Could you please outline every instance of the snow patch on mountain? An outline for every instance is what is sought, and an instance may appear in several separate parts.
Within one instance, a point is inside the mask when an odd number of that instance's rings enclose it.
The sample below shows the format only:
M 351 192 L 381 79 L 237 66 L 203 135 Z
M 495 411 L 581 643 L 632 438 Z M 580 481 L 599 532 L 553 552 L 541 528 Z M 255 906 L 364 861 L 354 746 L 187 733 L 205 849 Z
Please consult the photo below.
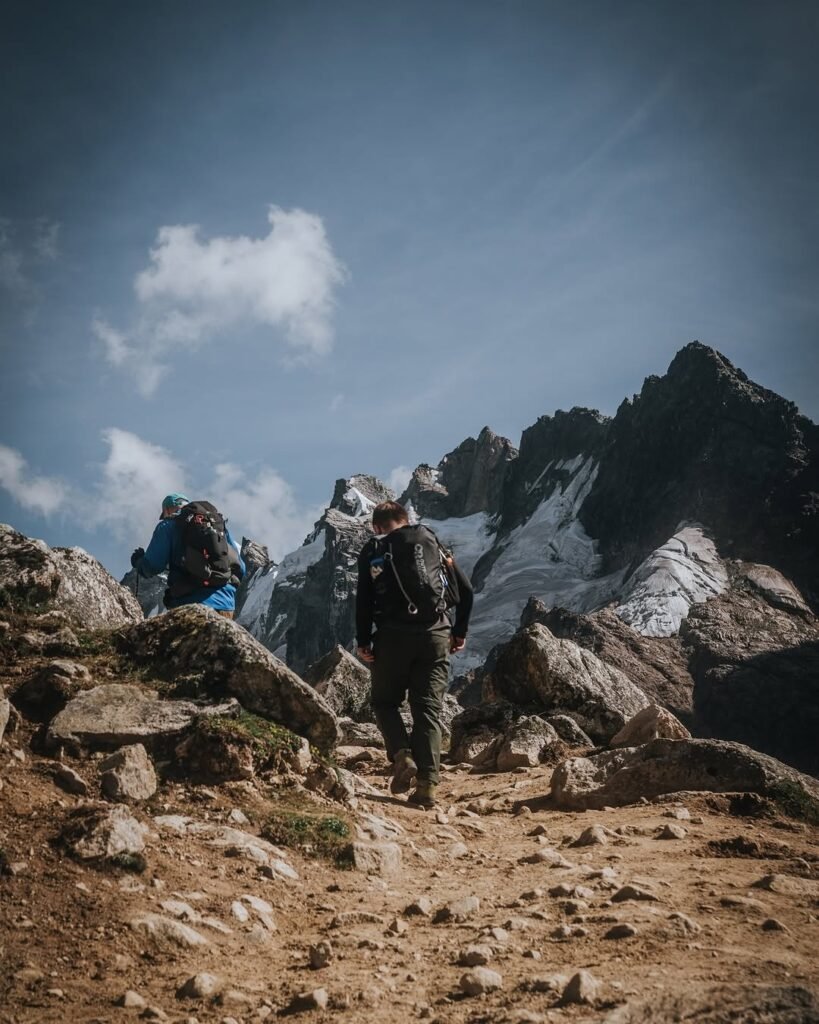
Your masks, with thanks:
M 267 619 L 274 590 L 279 588 L 300 586 L 309 567 L 319 561 L 325 551 L 325 538 L 323 529 L 317 531 L 313 537 L 307 539 L 301 547 L 290 553 L 278 564 L 273 563 L 257 572 L 250 582 L 245 600 L 237 619 L 251 634 L 261 640 L 275 631 L 273 624 L 268 628 Z
M 494 534 L 490 532 L 491 516 L 484 512 L 479 512 L 466 517 L 438 520 L 426 519 L 422 521 L 434 531 L 443 545 L 451 550 L 458 565 L 467 576 L 471 576 L 475 566 L 484 553 L 490 549 L 495 539 Z
M 712 540 L 705 535 L 702 525 L 681 524 L 674 536 L 645 559 L 626 582 L 616 613 L 626 623 L 644 636 L 667 637 L 677 634 L 693 603 L 701 603 L 725 590 L 728 585 L 728 575 Z
M 558 605 L 577 611 L 591 611 L 609 602 L 617 595 L 625 576 L 623 571 L 600 577 L 601 562 L 596 543 L 586 532 L 578 518 L 578 512 L 596 479 L 597 467 L 593 459 L 581 457 L 560 461 L 549 467 L 570 475 L 565 483 L 558 483 L 527 520 L 499 542 L 502 549 L 476 596 L 466 654 L 458 659 L 456 671 L 462 672 L 481 664 L 493 646 L 508 639 L 517 629 L 522 610 L 530 596 L 536 596 L 549 606 Z

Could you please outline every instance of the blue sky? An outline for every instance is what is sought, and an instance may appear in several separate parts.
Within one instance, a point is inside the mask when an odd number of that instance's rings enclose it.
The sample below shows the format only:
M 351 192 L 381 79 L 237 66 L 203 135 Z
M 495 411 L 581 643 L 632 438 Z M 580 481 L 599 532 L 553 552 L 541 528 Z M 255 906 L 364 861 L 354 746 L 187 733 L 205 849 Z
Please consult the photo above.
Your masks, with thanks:
M 819 412 L 819 261 L 818 8 L 814 3 L 534 2 L 401 0 L 369 2 L 31 2 L 12 0 L 0 48 L 7 80 L 0 107 L 0 307 L 0 519 L 53 544 L 81 544 L 119 573 L 134 545 L 146 542 L 163 493 L 180 488 L 219 500 L 237 530 L 269 543 L 277 556 L 299 543 L 337 477 L 431 463 L 486 424 L 514 439 L 541 414 L 582 404 L 611 412 L 692 338 L 715 346 L 760 382 L 793 400 L 814 420 Z

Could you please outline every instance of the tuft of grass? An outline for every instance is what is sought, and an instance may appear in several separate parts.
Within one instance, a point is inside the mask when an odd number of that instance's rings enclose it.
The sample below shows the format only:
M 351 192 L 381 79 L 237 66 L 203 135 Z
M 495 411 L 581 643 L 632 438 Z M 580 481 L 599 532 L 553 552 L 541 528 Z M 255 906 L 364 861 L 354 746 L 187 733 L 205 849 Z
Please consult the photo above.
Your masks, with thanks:
M 254 766 L 259 770 L 276 767 L 283 754 L 298 750 L 301 744 L 301 738 L 286 728 L 253 713 L 243 710 L 237 717 L 213 716 L 204 716 L 198 720 L 197 727 L 202 734 L 227 738 L 252 747 Z
M 801 786 L 796 783 L 784 780 L 771 787 L 768 793 L 769 798 L 774 802 L 781 812 L 792 818 L 812 824 L 819 824 L 819 803 L 804 790 Z
M 351 825 L 346 818 L 336 814 L 330 815 L 303 809 L 279 808 L 269 815 L 261 830 L 262 837 L 277 845 L 297 849 L 309 856 L 319 857 L 332 861 L 337 867 L 348 868 L 352 866 Z

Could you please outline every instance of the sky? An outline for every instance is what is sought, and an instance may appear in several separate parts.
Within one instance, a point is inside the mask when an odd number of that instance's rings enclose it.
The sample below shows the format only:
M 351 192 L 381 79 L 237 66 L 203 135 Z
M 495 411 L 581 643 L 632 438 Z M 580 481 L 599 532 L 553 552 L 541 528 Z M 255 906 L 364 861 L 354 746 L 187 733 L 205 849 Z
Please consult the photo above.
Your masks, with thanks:
M 819 419 L 819 4 L 796 2 L 636 0 L 248 0 L 10 1 L 3 8 L 0 154 L 0 520 L 50 544 L 83 546 L 119 576 L 134 546 L 147 544 L 164 494 L 176 490 L 218 503 L 235 532 L 268 544 L 275 558 L 298 546 L 332 494 L 334 479 L 368 471 L 400 487 L 412 466 L 438 459 L 486 425 L 514 440 L 540 415 L 581 405 L 611 413 L 692 339 L 714 346 L 758 381 Z

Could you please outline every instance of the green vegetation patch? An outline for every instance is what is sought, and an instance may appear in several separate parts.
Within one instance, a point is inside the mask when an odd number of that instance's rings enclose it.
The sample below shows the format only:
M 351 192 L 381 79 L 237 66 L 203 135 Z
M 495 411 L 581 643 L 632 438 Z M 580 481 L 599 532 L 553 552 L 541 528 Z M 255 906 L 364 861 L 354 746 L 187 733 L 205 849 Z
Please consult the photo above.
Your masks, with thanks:
M 197 723 L 197 728 L 203 736 L 212 736 L 229 740 L 252 747 L 254 766 L 257 770 L 276 767 L 283 754 L 298 751 L 302 741 L 300 737 L 286 728 L 254 714 L 243 710 L 237 717 L 230 717 L 214 715 L 201 717 Z
M 351 823 L 344 817 L 337 814 L 330 815 L 301 808 L 296 809 L 283 807 L 275 810 L 262 826 L 262 837 L 276 845 L 297 849 L 309 856 L 321 857 L 329 860 L 339 867 L 348 868 L 352 866 Z
M 767 795 L 776 805 L 780 811 L 790 817 L 815 825 L 819 824 L 819 803 L 797 783 L 788 781 L 781 781 L 770 788 Z

